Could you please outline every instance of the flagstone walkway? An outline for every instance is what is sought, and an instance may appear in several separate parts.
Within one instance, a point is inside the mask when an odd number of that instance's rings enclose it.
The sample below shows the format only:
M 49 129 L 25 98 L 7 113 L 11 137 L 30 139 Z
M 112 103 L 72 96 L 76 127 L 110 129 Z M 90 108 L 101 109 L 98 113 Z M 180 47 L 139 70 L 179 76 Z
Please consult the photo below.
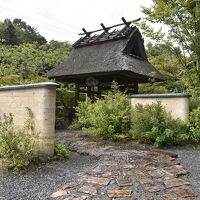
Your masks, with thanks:
M 70 151 L 74 151 L 84 155 L 88 155 L 98 161 L 95 167 L 91 168 L 75 180 L 69 182 L 66 180 L 62 187 L 59 188 L 51 194 L 51 199 L 80 200 L 108 200 L 112 199 L 121 200 L 161 200 L 198 199 L 198 194 L 193 190 L 192 186 L 185 176 L 188 172 L 177 160 L 177 154 L 167 151 L 154 148 L 150 146 L 140 145 L 133 143 L 126 144 L 120 143 L 109 143 L 96 138 L 87 137 L 82 131 L 64 131 L 57 133 L 57 137 L 62 143 L 69 144 Z

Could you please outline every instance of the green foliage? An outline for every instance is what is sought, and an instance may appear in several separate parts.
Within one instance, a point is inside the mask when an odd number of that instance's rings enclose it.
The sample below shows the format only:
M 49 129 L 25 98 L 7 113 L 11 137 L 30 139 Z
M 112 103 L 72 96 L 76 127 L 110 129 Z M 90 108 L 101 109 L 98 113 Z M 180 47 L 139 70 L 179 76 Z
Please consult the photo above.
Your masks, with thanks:
M 145 105 L 145 106 L 138 104 L 132 112 L 131 126 L 131 130 L 132 138 L 137 141 L 146 143 L 151 144 L 153 144 L 158 147 L 163 146 L 165 146 L 180 145 L 188 140 L 189 136 L 187 132 L 187 126 L 185 123 L 178 119 L 172 119 L 171 114 L 166 112 L 164 108 L 161 106 L 160 102 L 149 105 Z
M 153 45 L 152 43 L 148 43 L 147 46 L 148 59 L 150 63 L 154 65 L 164 76 L 167 80 L 165 82 L 161 82 L 155 83 L 151 82 L 146 84 L 140 84 L 139 87 L 139 91 L 142 93 L 157 93 L 178 92 L 184 92 L 186 89 L 185 81 L 184 80 L 181 66 L 174 54 L 169 51 L 166 45 L 162 44 Z M 178 48 L 177 51 L 179 51 Z
M 78 119 L 78 123 L 83 127 L 85 128 L 87 132 L 101 136 L 102 136 L 107 139 L 115 139 L 117 135 L 124 134 L 122 135 L 128 136 L 128 132 L 130 127 L 130 108 L 131 110 L 130 103 L 128 97 L 124 94 L 118 91 L 115 84 L 110 92 L 106 95 L 104 99 L 99 99 L 94 102 L 88 99 L 84 102 L 80 102 L 77 108 L 76 109 L 76 114 Z
M 4 22 L 5 23 L 0 23 L 0 44 L 12 45 L 16 45 L 18 42 L 18 40 L 16 34 L 15 28 L 12 23 L 9 19 L 5 19 Z
M 54 144 L 54 151 L 56 156 L 58 156 L 58 158 L 63 159 L 68 157 L 69 155 L 68 151 L 64 144 L 61 143 L 57 141 L 55 141 Z
M 194 143 L 199 144 L 200 142 L 200 107 L 197 107 L 199 108 L 193 110 L 190 114 L 190 129 L 191 139 Z
M 28 108 L 27 107 L 27 111 L 28 117 L 24 125 L 24 127 L 20 128 L 14 126 L 12 113 L 8 116 L 7 117 L 5 113 L 2 120 L 1 118 L 0 122 L 0 158 L 4 159 L 8 164 L 10 168 L 11 168 L 15 171 L 18 171 L 22 169 L 28 165 L 32 159 L 37 137 L 38 135 L 35 129 L 34 118 L 32 111 Z
M 9 76 L 5 76 L 1 78 L 0 79 L 0 86 L 14 85 L 27 84 L 43 82 L 51 82 L 55 80 L 52 79 L 48 79 L 47 77 L 43 76 L 31 75 L 26 77 L 26 79 L 22 78 L 22 76 L 18 75 L 7 75 Z
M 15 74 L 21 76 L 21 78 L 26 79 L 27 76 L 34 75 L 42 75 L 46 73 L 46 72 L 54 67 L 64 60 L 67 56 L 70 50 L 69 45 L 53 41 L 48 44 L 40 45 L 32 44 L 28 44 L 16 46 L 9 47 L 7 46 L 0 46 L 0 77 L 11 75 Z
M 200 14 L 199 10 L 200 4 L 199 0 L 187 0 L 189 1 L 181 0 L 154 0 L 152 5 L 149 8 L 143 7 L 142 10 L 146 17 L 144 22 L 140 24 L 140 25 L 144 32 L 149 38 L 158 43 L 163 44 L 167 47 L 169 52 L 176 57 L 181 69 L 178 74 L 182 74 L 182 82 L 187 86 L 187 90 L 190 87 L 194 88 L 200 86 L 200 47 Z M 152 27 L 153 23 L 161 24 L 161 26 L 165 25 L 165 32 L 155 31 Z M 179 51 L 177 48 L 178 45 Z
M 36 29 L 32 27 L 25 22 L 20 19 L 15 18 L 12 23 L 11 20 L 7 19 L 4 20 L 4 22 L 0 22 L 0 44 L 9 45 L 16 45 L 28 43 L 32 43 L 30 44 L 36 43 L 41 45 L 47 43 L 46 39 L 38 33 Z
M 0 85 L 8 85 L 21 84 L 38 82 L 43 81 L 50 81 L 44 77 L 45 73 L 60 63 L 66 58 L 69 53 L 70 49 L 70 45 L 60 42 L 52 41 L 48 44 L 41 45 L 33 44 L 28 44 L 10 47 L 6 46 L 0 46 Z
M 9 85 L 21 84 L 32 83 L 44 81 L 49 81 L 45 76 L 46 72 L 62 62 L 68 55 L 71 49 L 70 45 L 66 42 L 50 41 L 47 45 L 45 38 L 38 33 L 35 28 L 33 28 L 20 19 L 14 19 L 12 23 L 8 18 L 4 22 L 0 22 L 0 86 Z
M 188 90 L 189 94 L 193 95 L 192 96 L 190 100 L 190 110 L 197 109 L 199 107 L 200 103 L 200 87 L 197 87 L 193 88 L 189 88 Z

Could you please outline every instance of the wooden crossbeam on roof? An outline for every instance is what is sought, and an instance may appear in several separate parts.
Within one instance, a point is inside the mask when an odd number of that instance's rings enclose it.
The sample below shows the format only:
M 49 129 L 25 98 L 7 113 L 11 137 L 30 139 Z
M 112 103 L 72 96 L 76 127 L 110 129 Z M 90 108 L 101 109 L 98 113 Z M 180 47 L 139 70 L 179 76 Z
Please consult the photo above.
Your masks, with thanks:
M 105 32 L 108 32 L 109 29 L 105 27 L 106 26 L 102 23 L 100 24 Z
M 111 30 L 109 29 L 124 25 L 128 26 L 132 23 L 134 23 L 140 21 L 141 18 L 138 18 L 138 19 L 127 22 L 123 16 L 122 19 L 123 23 L 117 24 L 112 26 L 106 27 L 107 30 Z M 92 31 L 87 32 L 87 34 L 91 34 L 97 32 L 102 31 L 105 29 L 103 28 L 101 29 L 99 29 Z M 84 33 L 79 33 L 79 35 L 85 35 L 86 34 L 84 30 Z M 102 22 L 101 24 L 103 24 Z
M 123 39 L 124 37 L 128 37 L 135 27 L 131 26 L 131 23 L 136 22 L 140 20 L 140 18 L 132 21 L 127 22 L 123 16 L 122 19 L 123 23 L 107 27 L 102 23 L 100 24 L 102 27 L 102 29 L 100 29 L 93 31 L 86 31 L 86 29 L 84 28 L 82 29 L 84 33 L 78 34 L 80 35 L 84 35 L 84 37 L 83 37 L 73 44 L 73 47 L 76 48 L 91 45 L 102 42 L 113 40 Z M 120 30 L 116 30 L 109 32 L 109 30 L 115 27 L 121 26 L 124 25 L 124 27 Z M 94 33 L 102 31 L 99 35 L 93 35 Z
M 86 31 L 86 29 L 84 28 L 82 28 L 83 31 L 86 36 L 90 37 L 90 35 L 91 33 Z

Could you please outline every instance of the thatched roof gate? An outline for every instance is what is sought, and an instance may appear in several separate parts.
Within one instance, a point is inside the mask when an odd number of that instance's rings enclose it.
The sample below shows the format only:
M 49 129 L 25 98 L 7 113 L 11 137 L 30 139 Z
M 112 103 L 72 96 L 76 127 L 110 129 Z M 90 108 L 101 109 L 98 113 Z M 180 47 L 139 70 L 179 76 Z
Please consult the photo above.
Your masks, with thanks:
M 122 89 L 126 90 L 131 93 L 137 93 L 138 83 L 148 83 L 152 78 L 156 81 L 162 81 L 165 79 L 155 67 L 148 62 L 144 46 L 144 41 L 138 28 L 132 25 L 132 22 L 128 22 L 122 17 L 123 23 L 109 27 L 106 27 L 101 23 L 102 29 L 94 31 L 88 32 L 83 28 L 84 33 L 79 35 L 83 35 L 78 41 L 73 44 L 73 49 L 69 57 L 62 63 L 47 73 L 48 77 L 52 77 L 60 81 L 68 83 L 75 83 L 77 86 L 77 92 L 82 91 L 79 87 L 87 87 L 84 91 L 90 96 L 92 93 L 101 94 L 101 90 L 109 88 L 113 80 L 117 81 Z M 123 26 L 123 28 L 119 30 L 113 29 L 118 26 Z M 95 91 L 94 87 L 97 87 L 97 91 Z M 96 32 L 100 32 L 101 33 L 96 35 Z

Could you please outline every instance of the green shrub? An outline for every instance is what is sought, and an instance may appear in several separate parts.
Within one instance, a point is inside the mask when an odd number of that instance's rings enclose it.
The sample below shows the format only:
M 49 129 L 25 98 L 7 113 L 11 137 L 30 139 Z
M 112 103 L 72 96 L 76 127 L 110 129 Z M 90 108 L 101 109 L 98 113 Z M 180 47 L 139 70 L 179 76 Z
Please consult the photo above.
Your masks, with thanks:
M 189 90 L 187 92 L 190 94 L 191 94 L 190 103 L 190 111 L 194 111 L 193 110 L 198 108 L 200 104 L 200 87 L 196 87 L 194 88 L 187 89 Z
M 200 141 L 200 107 L 197 107 L 199 108 L 193 110 L 190 114 L 190 133 L 191 139 L 193 143 L 197 143 L 197 145 Z
M 27 108 L 28 117 L 25 123 L 24 127 L 20 128 L 15 127 L 13 122 L 13 118 L 12 114 L 9 114 L 9 116 L 4 115 L 3 119 L 0 120 L 0 158 L 3 158 L 14 171 L 18 171 L 22 169 L 27 166 L 30 162 L 32 160 L 35 146 L 38 133 L 35 130 L 34 119 L 33 114 L 31 110 Z
M 59 143 L 61 142 L 55 141 L 54 144 L 54 151 L 55 155 L 59 157 L 61 159 L 67 158 L 69 156 L 68 151 L 64 144 Z
M 170 113 L 166 112 L 164 108 L 162 107 L 160 102 L 156 102 L 158 103 L 154 103 L 151 105 L 146 105 L 144 106 L 139 104 L 133 109 L 132 113 L 131 122 L 132 120 L 131 127 L 131 131 L 132 137 L 133 139 L 143 143 L 153 144 L 158 147 L 163 146 L 165 146 L 180 145 L 188 140 L 189 136 L 188 131 L 187 133 L 188 128 L 187 124 L 186 124 L 182 121 L 178 119 L 172 119 L 172 117 Z
M 107 139 L 114 139 L 115 141 L 117 135 L 123 134 L 123 135 L 127 136 L 130 128 L 130 113 L 131 107 L 130 102 L 128 98 L 125 94 L 120 92 L 117 90 L 117 86 L 113 86 L 112 91 L 111 91 L 106 95 L 104 99 L 99 99 L 94 102 L 88 99 L 88 100 L 84 102 L 80 102 L 77 108 L 76 109 L 76 113 L 80 126 L 84 127 L 87 132 L 93 134 L 97 135 L 102 136 Z
M 27 84 L 43 82 L 48 82 L 55 81 L 51 79 L 51 80 L 44 76 L 34 75 L 26 75 L 26 77 L 25 79 L 22 75 L 18 75 L 14 74 L 15 75 L 7 75 L 0 78 L 0 86 L 14 85 Z

